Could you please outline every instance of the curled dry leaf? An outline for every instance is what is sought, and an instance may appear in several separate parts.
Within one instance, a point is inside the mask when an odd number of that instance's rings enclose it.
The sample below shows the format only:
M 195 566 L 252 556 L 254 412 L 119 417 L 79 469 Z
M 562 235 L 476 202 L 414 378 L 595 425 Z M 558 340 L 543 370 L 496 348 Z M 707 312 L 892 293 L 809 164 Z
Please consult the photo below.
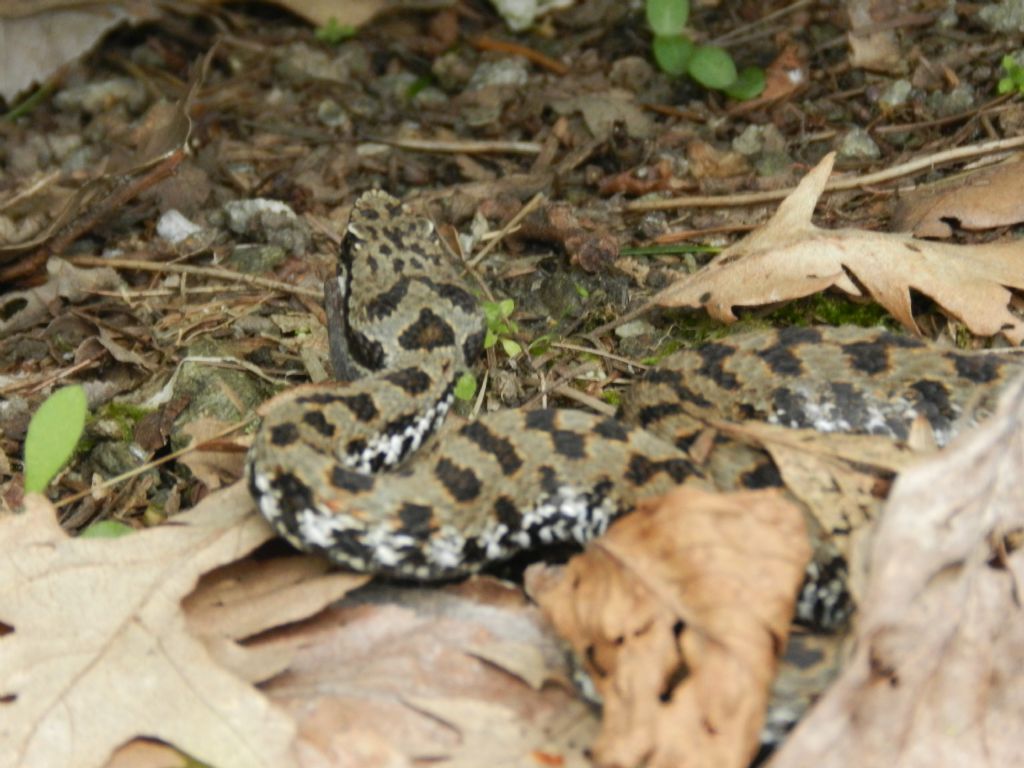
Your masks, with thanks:
M 70 303 L 77 303 L 99 291 L 118 291 L 124 289 L 125 284 L 114 270 L 106 267 L 95 269 L 81 269 L 58 257 L 52 257 L 46 264 L 47 278 L 45 283 L 34 288 L 5 293 L 0 303 L 0 336 L 10 338 L 17 332 L 46 321 L 53 305 L 60 299 L 65 299 Z
M 905 198 L 894 223 L 899 230 L 912 231 L 916 237 L 950 237 L 953 231 L 950 222 L 955 222 L 964 229 L 981 230 L 1016 224 L 1024 220 L 1024 186 L 1019 182 L 1024 171 L 1024 156 L 1018 155 L 1014 161 L 983 169 L 954 179 L 937 187 L 913 192 Z
M 775 673 L 778 653 L 784 648 L 796 595 L 810 554 L 801 512 L 774 490 L 717 495 L 685 486 L 635 511 L 563 569 L 531 569 L 527 586 L 558 629 L 579 654 L 604 700 L 604 722 L 593 752 L 597 763 L 608 766 L 745 767 L 756 750 L 769 688 Z
M 148 2 L 126 3 L 77 2 L 73 3 L 40 2 L 36 0 L 9 0 L 0 6 L 0 97 L 9 102 L 30 85 L 44 81 L 58 69 L 92 48 L 106 32 L 126 22 L 134 25 L 153 20 L 159 16 L 158 4 Z
M 1024 487 L 1019 478 L 1024 459 L 1024 381 L 1009 387 L 996 414 L 980 428 L 957 438 L 943 453 L 899 476 L 877 529 L 868 582 L 857 628 L 855 656 L 838 681 L 801 724 L 770 765 L 779 768 L 813 765 L 824 768 L 1015 766 L 1024 764 L 1024 744 L 1019 731 L 1024 718 L 1024 617 L 1020 597 L 1024 574 L 1024 549 L 1020 548 L 1024 519 Z
M 182 602 L 191 631 L 204 639 L 211 654 L 220 663 L 243 679 L 253 682 L 261 682 L 284 670 L 292 660 L 289 649 L 272 648 L 268 651 L 258 644 L 241 645 L 237 642 L 282 625 L 312 616 L 349 592 L 365 584 L 371 578 L 367 575 L 344 572 L 329 572 L 330 564 L 323 558 L 303 555 L 269 559 L 245 559 L 217 569 L 203 576 L 194 592 Z
M 1024 341 L 1024 322 L 1009 310 L 1010 288 L 1024 289 L 1024 241 L 1014 241 L 964 246 L 915 239 L 907 235 L 850 229 L 826 230 L 812 225 L 811 216 L 832 168 L 835 154 L 829 154 L 806 176 L 769 221 L 742 240 L 723 251 L 703 269 L 671 285 L 654 298 L 661 306 L 705 308 L 711 316 L 724 322 L 734 322 L 733 308 L 779 302 L 806 296 L 831 287 L 857 297 L 868 295 L 887 309 L 906 329 L 919 334 L 911 309 L 912 290 L 928 296 L 977 335 L 989 336 L 1001 333 L 1015 345 Z
M 792 97 L 809 83 L 807 55 L 799 46 L 788 43 L 765 70 L 765 88 L 761 95 L 751 100 L 738 102 L 729 107 L 729 113 L 733 115 L 742 115 Z

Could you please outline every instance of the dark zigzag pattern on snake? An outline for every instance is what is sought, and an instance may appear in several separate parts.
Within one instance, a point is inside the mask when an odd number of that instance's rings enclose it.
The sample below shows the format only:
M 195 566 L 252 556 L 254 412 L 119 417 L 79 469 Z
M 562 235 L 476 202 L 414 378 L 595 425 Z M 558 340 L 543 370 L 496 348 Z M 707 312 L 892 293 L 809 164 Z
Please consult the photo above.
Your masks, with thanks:
M 965 410 L 984 411 L 1007 379 L 1021 368 L 1020 358 L 960 351 L 878 329 L 798 328 L 742 334 L 673 355 L 632 386 L 620 419 L 569 409 L 511 410 L 488 414 L 470 423 L 449 418 L 454 381 L 481 353 L 485 322 L 474 298 L 450 264 L 429 220 L 415 216 L 385 192 L 368 192 L 355 203 L 342 249 L 335 292 L 339 310 L 331 331 L 334 368 L 349 381 L 299 387 L 277 398 L 256 435 L 246 463 L 249 487 L 262 513 L 284 537 L 301 549 L 321 552 L 337 563 L 358 570 L 428 581 L 469 573 L 526 549 L 562 541 L 583 542 L 602 533 L 617 515 L 679 483 L 710 482 L 685 452 L 700 426 L 687 416 L 687 405 L 714 409 L 723 419 L 760 419 L 789 426 L 906 436 L 915 417 L 926 417 L 941 443 L 950 437 Z M 732 485 L 754 487 L 778 481 L 766 456 L 738 449 Z M 730 456 L 731 444 L 720 439 L 715 449 Z

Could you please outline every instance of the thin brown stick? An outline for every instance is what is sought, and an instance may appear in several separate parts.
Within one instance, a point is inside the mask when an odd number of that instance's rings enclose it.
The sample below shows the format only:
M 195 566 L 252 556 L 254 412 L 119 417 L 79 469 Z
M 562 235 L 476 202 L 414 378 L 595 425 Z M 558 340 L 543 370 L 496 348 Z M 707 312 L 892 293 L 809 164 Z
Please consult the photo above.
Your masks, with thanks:
M 656 245 L 671 245 L 690 240 L 700 240 L 716 234 L 732 234 L 738 232 L 747 232 L 755 228 L 756 224 L 738 224 L 704 228 L 675 231 L 671 231 L 653 238 L 650 242 Z
M 752 22 L 732 28 L 726 33 L 710 40 L 708 44 L 726 47 L 730 44 L 736 45 L 741 41 L 749 41 L 751 33 L 758 37 L 768 33 L 772 34 L 776 33 L 768 27 L 769 23 L 794 13 L 806 7 L 813 5 L 813 0 L 797 0 L 789 5 L 764 15 Z
M 643 370 L 648 370 L 651 366 L 628 358 L 611 353 L 599 348 L 587 347 L 564 342 L 552 342 L 550 346 L 553 348 L 577 352 L 585 354 L 590 354 Z
M 998 97 L 985 104 L 960 113 L 918 122 L 893 124 L 889 125 L 879 125 L 871 129 L 872 133 L 880 135 L 895 133 L 921 132 L 927 129 L 938 127 L 965 121 L 975 117 L 996 114 L 1017 107 L 1012 103 L 1007 103 L 1012 96 L 1007 94 Z
M 878 172 L 856 176 L 832 178 L 825 187 L 826 192 L 845 190 L 874 185 L 935 167 L 939 165 L 1017 148 L 1024 145 L 1024 136 L 951 149 L 923 156 Z M 626 211 L 640 212 L 691 207 L 720 207 L 753 205 L 781 200 L 793 192 L 794 188 L 771 191 L 719 196 L 688 196 L 659 200 L 642 200 L 629 203 L 622 208 Z
M 323 291 L 305 288 L 280 281 L 241 273 L 218 267 L 206 267 L 183 264 L 173 264 L 134 259 L 104 258 L 81 256 L 68 259 L 69 263 L 82 267 L 109 267 L 121 269 L 189 275 L 220 279 L 312 298 L 322 300 Z
M 245 427 L 253 419 L 249 418 L 233 424 L 202 441 L 185 447 L 153 461 L 127 471 L 87 489 L 63 498 L 54 504 L 55 508 L 60 508 L 86 497 L 95 491 L 111 487 L 153 468 L 174 460 L 203 447 L 216 440 Z
M 639 307 L 587 333 L 586 338 L 590 339 L 595 346 L 601 342 L 599 340 L 601 335 L 613 329 L 642 316 L 658 305 L 654 301 L 648 300 Z
M 481 35 L 472 39 L 471 43 L 480 50 L 492 51 L 511 54 L 520 56 L 558 75 L 565 75 L 570 71 L 567 66 L 556 60 L 528 47 L 510 42 L 496 39 L 486 35 Z
M 587 407 L 596 412 L 606 416 L 614 416 L 617 412 L 617 407 L 609 403 L 575 389 L 567 385 L 559 385 L 553 390 L 549 391 L 567 398 Z
M 507 224 L 498 231 L 497 235 L 467 262 L 469 267 L 474 267 L 516 228 L 523 219 L 537 208 L 544 198 L 543 193 L 537 193 L 517 212 Z
M 156 165 L 137 177 L 124 181 L 117 186 L 104 198 L 56 234 L 49 242 L 26 257 L 0 270 L 0 283 L 14 282 L 31 276 L 41 269 L 51 255 L 62 253 L 79 238 L 93 229 L 102 221 L 121 209 L 126 203 L 173 174 L 188 154 L 183 148 L 171 153 Z
M 105 348 L 100 351 L 66 368 L 61 369 L 55 372 L 49 372 L 27 379 L 20 380 L 6 387 L 0 388 L 0 396 L 7 396 L 15 392 L 26 390 L 31 394 L 40 391 L 53 383 L 61 380 L 73 374 L 86 369 L 97 363 L 102 357 L 107 356 L 108 352 Z
M 406 138 L 393 138 L 367 137 L 369 141 L 408 150 L 452 154 L 508 154 L 535 155 L 540 153 L 542 145 L 536 142 L 512 141 L 458 140 L 452 141 Z

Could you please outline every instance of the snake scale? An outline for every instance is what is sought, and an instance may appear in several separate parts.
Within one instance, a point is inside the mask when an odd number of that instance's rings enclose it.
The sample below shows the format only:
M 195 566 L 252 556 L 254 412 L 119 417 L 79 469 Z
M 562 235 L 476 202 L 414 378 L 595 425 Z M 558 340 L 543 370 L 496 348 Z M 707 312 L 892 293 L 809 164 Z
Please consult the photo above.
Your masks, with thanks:
M 727 420 L 758 419 L 785 425 L 906 437 L 915 417 L 926 417 L 940 442 L 948 438 L 964 411 L 984 406 L 1022 364 L 1020 358 L 954 350 L 880 329 L 798 328 L 742 334 L 671 356 L 633 385 L 620 419 L 567 409 L 509 410 L 487 414 L 471 422 L 449 417 L 455 380 L 481 353 L 485 328 L 481 310 L 449 261 L 430 221 L 413 214 L 387 193 L 372 190 L 354 203 L 334 285 L 342 311 L 331 332 L 337 373 L 348 381 L 303 386 L 281 395 L 265 417 L 247 457 L 247 481 L 261 512 L 282 535 L 300 549 L 317 551 L 352 569 L 420 580 L 442 579 L 470 572 L 529 548 L 565 541 L 583 542 L 600 534 L 617 515 L 681 482 L 706 482 L 706 471 L 686 453 L 694 433 L 683 405 L 715 408 Z M 762 468 L 738 476 L 737 484 L 751 487 L 772 484 Z

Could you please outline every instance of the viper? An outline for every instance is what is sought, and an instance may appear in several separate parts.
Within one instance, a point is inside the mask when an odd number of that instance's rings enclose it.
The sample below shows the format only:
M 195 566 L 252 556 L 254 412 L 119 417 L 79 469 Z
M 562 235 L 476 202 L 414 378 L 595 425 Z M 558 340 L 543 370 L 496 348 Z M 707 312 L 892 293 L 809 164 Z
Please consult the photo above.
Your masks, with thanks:
M 338 311 L 330 329 L 333 365 L 341 380 L 295 388 L 270 406 L 247 457 L 247 483 L 262 513 L 285 539 L 352 569 L 420 580 L 443 579 L 475 571 L 524 550 L 563 541 L 584 542 L 602 533 L 616 516 L 680 483 L 722 484 L 721 474 L 695 462 L 688 452 L 696 431 L 688 406 L 710 409 L 729 421 L 756 419 L 790 426 L 906 437 L 915 419 L 927 419 L 940 443 L 948 439 L 967 410 L 984 405 L 1022 365 L 1020 358 L 956 350 L 877 328 L 792 328 L 740 334 L 671 356 L 635 382 L 617 419 L 572 409 L 504 410 L 469 421 L 449 417 L 455 381 L 480 355 L 486 327 L 478 302 L 450 261 L 429 219 L 418 217 L 386 192 L 365 192 L 354 205 L 341 251 L 336 282 L 328 285 Z M 751 449 L 720 440 L 715 452 L 729 465 L 740 467 L 726 484 L 754 487 L 776 483 L 768 459 L 750 461 Z

